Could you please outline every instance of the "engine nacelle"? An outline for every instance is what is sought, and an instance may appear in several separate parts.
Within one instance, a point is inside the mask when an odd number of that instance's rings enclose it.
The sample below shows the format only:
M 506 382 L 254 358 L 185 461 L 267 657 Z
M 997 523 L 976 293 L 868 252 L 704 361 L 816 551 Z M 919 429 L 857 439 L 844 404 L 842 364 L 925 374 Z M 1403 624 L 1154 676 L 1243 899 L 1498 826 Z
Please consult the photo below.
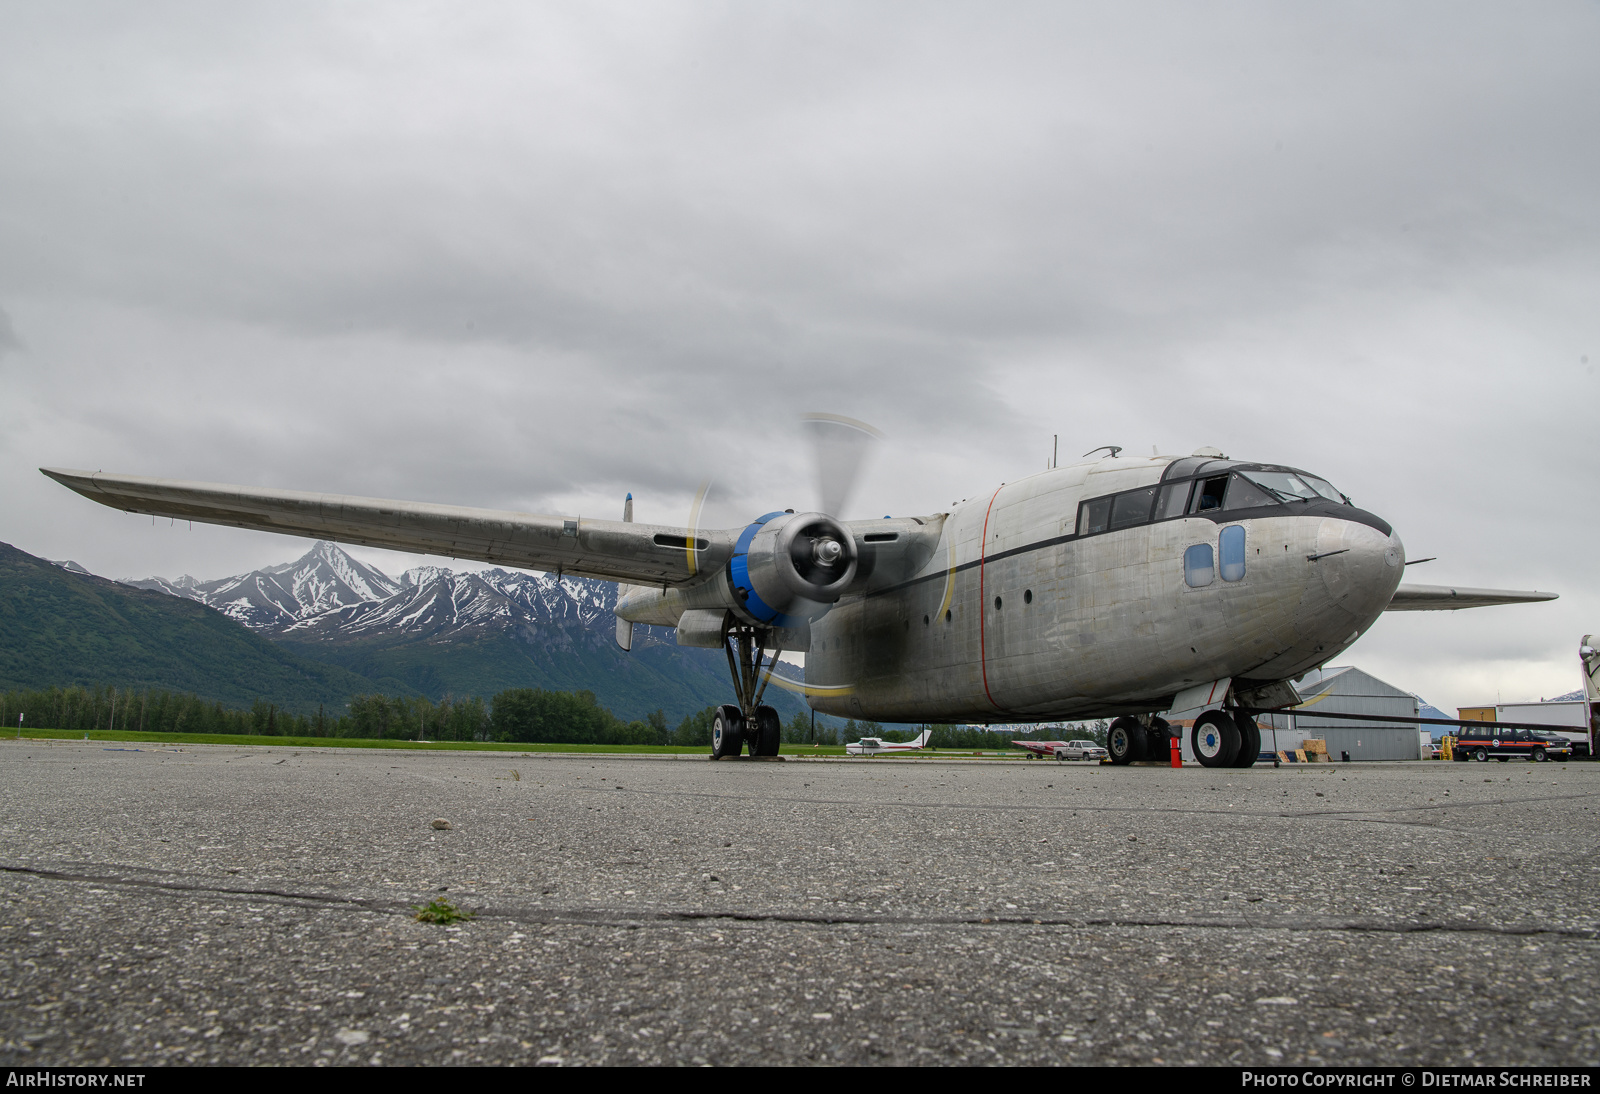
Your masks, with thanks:
M 763 626 L 798 627 L 823 615 L 841 597 L 858 573 L 859 558 L 853 534 L 840 522 L 822 513 L 798 514 L 779 512 L 765 515 L 746 528 L 739 537 L 727 571 L 738 605 L 735 610 L 750 622 Z

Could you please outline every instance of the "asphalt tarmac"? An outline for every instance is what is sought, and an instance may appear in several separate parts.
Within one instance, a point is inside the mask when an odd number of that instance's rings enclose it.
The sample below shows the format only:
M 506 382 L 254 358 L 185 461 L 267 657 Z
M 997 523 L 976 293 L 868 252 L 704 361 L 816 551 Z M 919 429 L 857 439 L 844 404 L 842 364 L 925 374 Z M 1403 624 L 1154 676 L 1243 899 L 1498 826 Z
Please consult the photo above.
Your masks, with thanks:
M 26 742 L 0 742 L 0 1057 L 5 1064 L 517 1064 L 656 1063 L 1595 1064 L 1600 1061 L 1600 914 L 1600 764 L 1415 763 L 1260 767 L 1245 771 L 891 759 L 767 762 L 524 754 Z M 410 909 L 442 896 L 477 916 L 453 927 L 416 922 Z

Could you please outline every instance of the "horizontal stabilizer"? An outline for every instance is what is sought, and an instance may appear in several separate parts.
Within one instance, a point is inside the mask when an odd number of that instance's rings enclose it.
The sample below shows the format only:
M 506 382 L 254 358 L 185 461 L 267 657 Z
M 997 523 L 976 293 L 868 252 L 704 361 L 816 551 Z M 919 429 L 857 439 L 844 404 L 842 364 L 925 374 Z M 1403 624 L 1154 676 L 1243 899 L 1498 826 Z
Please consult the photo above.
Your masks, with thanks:
M 1412 584 L 1401 584 L 1396 590 L 1386 611 L 1456 610 L 1466 608 L 1551 601 L 1557 598 L 1558 594 L 1538 591 L 1520 591 Z

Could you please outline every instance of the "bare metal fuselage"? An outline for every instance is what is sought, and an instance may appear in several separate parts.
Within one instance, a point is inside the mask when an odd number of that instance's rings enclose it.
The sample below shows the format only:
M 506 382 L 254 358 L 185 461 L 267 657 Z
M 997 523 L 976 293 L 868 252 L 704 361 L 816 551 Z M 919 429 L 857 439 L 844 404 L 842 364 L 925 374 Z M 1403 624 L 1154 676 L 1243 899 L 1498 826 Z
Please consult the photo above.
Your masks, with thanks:
M 1076 535 L 1080 501 L 1159 482 L 1168 459 L 1113 459 L 1038 473 L 929 518 L 851 524 L 861 541 L 876 528 L 899 530 L 896 556 L 862 592 L 844 597 L 810 627 L 805 672 L 811 706 L 826 713 L 882 721 L 1023 721 L 1165 711 L 1175 694 L 1194 684 L 1227 678 L 1265 683 L 1296 677 L 1346 648 L 1384 612 L 1403 574 L 1403 550 L 1398 537 L 1367 522 L 1280 507 L 1254 515 L 1249 511 L 1187 516 L 1091 535 Z M 630 589 L 618 611 L 631 619 L 671 625 L 684 608 L 728 602 L 718 574 L 698 589 Z M 1244 575 L 1195 587 L 1185 580 L 1184 551 L 1197 544 L 1217 546 L 1223 527 L 1244 528 Z

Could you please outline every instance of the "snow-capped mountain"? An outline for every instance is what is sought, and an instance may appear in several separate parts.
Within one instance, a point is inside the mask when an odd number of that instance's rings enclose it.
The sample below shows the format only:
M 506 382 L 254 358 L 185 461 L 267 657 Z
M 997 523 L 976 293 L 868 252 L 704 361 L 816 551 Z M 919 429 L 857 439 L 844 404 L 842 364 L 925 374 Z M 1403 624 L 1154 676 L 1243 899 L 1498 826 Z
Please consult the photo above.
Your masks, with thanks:
M 586 579 L 505 571 L 459 572 L 436 566 L 417 567 L 396 579 L 358 561 L 331 542 L 319 542 L 297 561 L 213 581 L 199 581 L 186 575 L 174 580 L 155 577 L 125 584 L 201 601 L 254 630 L 300 639 L 359 638 L 381 634 L 443 639 L 470 629 L 521 630 L 523 638 L 548 625 L 608 626 L 617 595 L 614 584 Z
M 622 652 L 614 643 L 615 584 L 596 580 L 494 569 L 464 573 L 437 566 L 415 567 L 396 579 L 361 563 L 331 543 L 321 542 L 294 562 L 214 581 L 153 578 L 125 583 L 203 602 L 300 656 L 344 668 L 372 682 L 374 690 L 412 689 L 437 699 L 449 694 L 490 697 L 507 688 L 534 687 L 589 691 L 621 717 L 635 718 L 663 708 L 673 720 L 727 699 L 731 689 L 724 658 L 713 651 L 678 646 L 669 630 L 638 627 L 632 654 Z M 790 696 L 769 694 L 768 700 L 787 716 L 802 704 Z
M 460 573 L 441 567 L 422 567 L 405 572 L 394 595 L 315 614 L 283 628 L 283 635 L 297 639 L 358 638 L 374 635 L 407 635 L 439 640 L 481 629 L 513 632 L 525 641 L 537 641 L 540 633 L 574 624 L 584 629 L 609 627 L 617 589 L 610 583 L 570 577 L 493 570 Z
M 297 561 L 213 581 L 199 581 L 187 575 L 171 581 L 160 577 L 124 583 L 131 585 L 197 600 L 220 611 L 253 630 L 273 633 L 329 612 L 390 597 L 401 590 L 401 583 L 354 559 L 333 543 L 319 542 Z

